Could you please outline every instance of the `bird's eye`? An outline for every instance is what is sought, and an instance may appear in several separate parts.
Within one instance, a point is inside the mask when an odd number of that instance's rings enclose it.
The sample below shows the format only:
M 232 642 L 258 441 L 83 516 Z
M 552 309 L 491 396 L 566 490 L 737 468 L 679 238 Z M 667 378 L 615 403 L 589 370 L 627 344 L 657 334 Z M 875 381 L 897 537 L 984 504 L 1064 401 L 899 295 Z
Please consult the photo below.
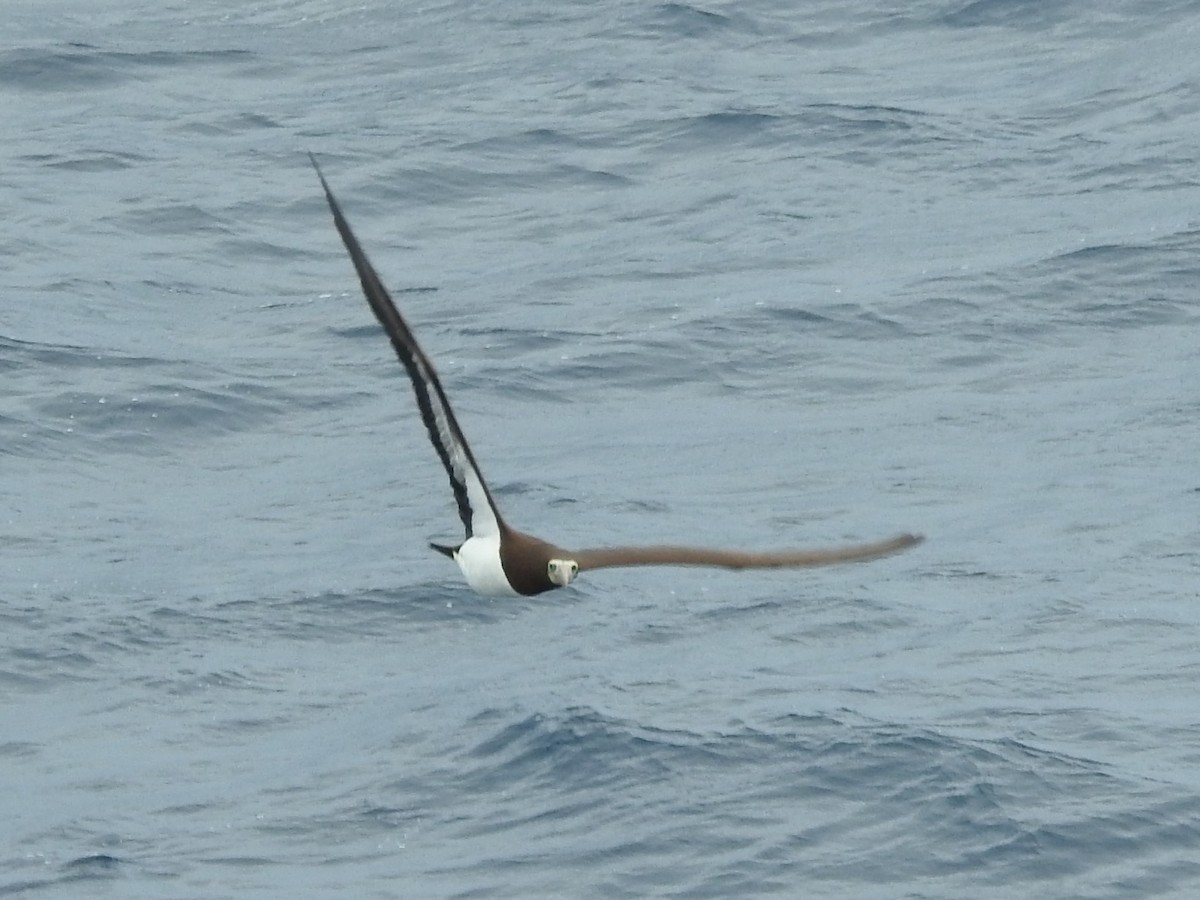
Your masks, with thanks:
M 549 571 L 552 573 L 557 573 L 560 565 L 556 562 L 549 562 Z

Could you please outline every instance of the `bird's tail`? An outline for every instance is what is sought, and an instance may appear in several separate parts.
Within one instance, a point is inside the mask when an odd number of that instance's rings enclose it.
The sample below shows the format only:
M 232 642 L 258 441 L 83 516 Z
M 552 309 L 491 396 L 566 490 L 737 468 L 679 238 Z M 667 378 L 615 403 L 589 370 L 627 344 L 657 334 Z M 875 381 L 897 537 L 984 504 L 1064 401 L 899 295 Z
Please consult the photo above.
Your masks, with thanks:
M 458 549 L 457 547 L 452 547 L 431 542 L 429 546 L 433 549 L 452 559 L 453 559 Z

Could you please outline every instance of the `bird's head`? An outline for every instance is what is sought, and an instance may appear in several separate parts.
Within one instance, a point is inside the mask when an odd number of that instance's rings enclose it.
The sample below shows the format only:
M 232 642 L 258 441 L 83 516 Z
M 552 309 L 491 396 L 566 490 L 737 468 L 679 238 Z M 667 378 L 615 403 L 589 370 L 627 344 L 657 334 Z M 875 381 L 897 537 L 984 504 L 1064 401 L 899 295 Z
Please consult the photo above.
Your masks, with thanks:
M 547 576 L 554 585 L 562 587 L 571 583 L 579 572 L 579 567 L 576 561 L 568 559 L 550 559 L 547 564 Z

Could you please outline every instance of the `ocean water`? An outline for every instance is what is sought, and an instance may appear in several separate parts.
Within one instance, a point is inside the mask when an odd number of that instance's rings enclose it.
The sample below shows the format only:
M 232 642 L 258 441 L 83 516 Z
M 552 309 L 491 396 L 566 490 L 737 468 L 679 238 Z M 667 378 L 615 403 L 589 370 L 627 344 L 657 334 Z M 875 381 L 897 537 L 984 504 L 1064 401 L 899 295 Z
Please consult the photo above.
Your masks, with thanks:
M 0 44 L 0 896 L 51 898 L 1196 897 L 1200 884 L 1200 12 L 1197 2 L 633 3 L 5 0 Z M 568 546 L 666 540 L 744 547 L 820 546 L 920 530 L 926 544 L 882 562 L 809 571 L 614 570 L 589 574 L 567 590 L 513 602 L 478 598 L 426 543 L 462 534 L 403 372 L 362 299 L 305 154 L 316 154 L 358 233 L 434 361 L 499 502 L 513 524 Z

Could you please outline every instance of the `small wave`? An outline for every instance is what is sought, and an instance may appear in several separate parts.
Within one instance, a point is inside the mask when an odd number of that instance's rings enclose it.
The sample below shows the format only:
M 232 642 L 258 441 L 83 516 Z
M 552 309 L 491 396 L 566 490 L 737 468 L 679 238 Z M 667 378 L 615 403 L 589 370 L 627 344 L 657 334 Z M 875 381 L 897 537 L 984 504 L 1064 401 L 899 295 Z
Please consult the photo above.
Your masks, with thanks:
M 94 875 L 102 873 L 110 873 L 114 871 L 122 864 L 122 860 L 109 854 L 92 854 L 71 860 L 64 865 L 64 869 L 69 870 L 75 875 Z
M 973 0 L 941 14 L 939 18 L 942 24 L 955 28 L 1001 27 L 1026 30 L 1044 30 L 1063 20 L 1065 13 L 1057 7 L 1033 0 Z
M 457 835 L 469 837 L 517 828 L 570 857 L 575 840 L 587 834 L 588 853 L 652 880 L 659 860 L 674 868 L 670 881 L 681 891 L 711 892 L 718 885 L 760 886 L 793 878 L 801 867 L 808 877 L 847 884 L 886 885 L 928 878 L 982 878 L 993 883 L 1075 876 L 1097 870 L 1099 853 L 1133 862 L 1166 848 L 1180 851 L 1200 837 L 1195 797 L 1146 800 L 1151 787 L 1134 788 L 1095 762 L 1041 749 L 1015 740 L 979 740 L 922 727 L 861 720 L 853 715 L 786 715 L 760 726 L 735 723 L 726 729 L 705 733 L 649 726 L 581 707 L 512 718 L 492 709 L 473 722 L 492 731 L 458 759 L 449 779 L 486 812 L 458 820 Z M 654 810 L 653 817 L 630 820 L 626 814 L 633 796 L 640 811 Z M 870 848 L 869 853 L 829 855 L 829 846 Z
M 0 82 L 18 90 L 48 92 L 88 90 L 93 91 L 121 84 L 143 76 L 146 70 L 212 65 L 234 61 L 240 63 L 252 58 L 254 54 L 244 50 L 155 51 L 136 53 L 106 50 L 86 44 L 73 43 L 49 48 L 16 48 L 0 53 Z
M 666 39 L 700 39 L 704 40 L 742 34 L 756 35 L 760 31 L 753 18 L 734 11 L 716 12 L 696 5 L 680 2 L 666 2 L 647 7 L 634 20 L 643 33 Z
M 367 635 L 386 636 L 407 625 L 488 624 L 513 614 L 520 605 L 506 603 L 501 607 L 482 598 L 464 594 L 458 585 L 438 582 L 407 586 L 404 590 L 375 589 L 352 593 L 330 592 L 281 600 L 271 604 L 274 627 L 291 635 L 330 640 Z

